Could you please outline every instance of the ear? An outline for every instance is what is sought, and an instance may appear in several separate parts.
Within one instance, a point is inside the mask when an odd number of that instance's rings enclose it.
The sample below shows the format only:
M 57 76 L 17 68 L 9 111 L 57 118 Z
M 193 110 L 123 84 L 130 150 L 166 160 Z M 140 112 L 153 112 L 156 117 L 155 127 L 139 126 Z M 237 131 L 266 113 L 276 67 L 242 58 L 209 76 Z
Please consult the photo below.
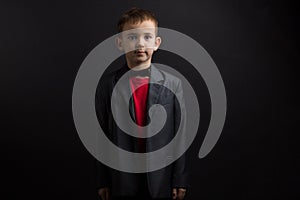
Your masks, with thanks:
M 159 47 L 161 43 L 161 37 L 157 37 L 156 36 L 155 41 L 154 51 L 156 51 Z
M 123 51 L 124 47 L 123 49 L 123 43 L 121 38 L 119 37 L 121 36 L 117 36 L 115 40 L 116 45 L 119 50 L 122 51 Z

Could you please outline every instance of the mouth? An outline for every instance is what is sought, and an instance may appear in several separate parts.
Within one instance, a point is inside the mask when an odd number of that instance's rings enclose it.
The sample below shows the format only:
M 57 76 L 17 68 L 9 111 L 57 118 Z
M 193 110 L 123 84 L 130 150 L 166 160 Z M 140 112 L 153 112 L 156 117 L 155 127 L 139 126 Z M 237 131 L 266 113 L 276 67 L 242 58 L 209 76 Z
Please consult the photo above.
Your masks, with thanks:
M 135 50 L 134 53 L 138 55 L 141 54 L 145 54 L 147 52 L 143 50 Z

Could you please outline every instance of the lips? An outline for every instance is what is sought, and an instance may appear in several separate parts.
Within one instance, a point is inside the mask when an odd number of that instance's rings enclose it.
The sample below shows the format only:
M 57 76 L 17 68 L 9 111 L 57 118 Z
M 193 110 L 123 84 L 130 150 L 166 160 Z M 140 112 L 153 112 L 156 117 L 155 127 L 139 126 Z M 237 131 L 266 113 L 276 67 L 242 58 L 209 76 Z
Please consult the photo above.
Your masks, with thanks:
M 141 54 L 146 53 L 146 51 L 142 50 L 135 50 L 134 53 L 137 54 Z

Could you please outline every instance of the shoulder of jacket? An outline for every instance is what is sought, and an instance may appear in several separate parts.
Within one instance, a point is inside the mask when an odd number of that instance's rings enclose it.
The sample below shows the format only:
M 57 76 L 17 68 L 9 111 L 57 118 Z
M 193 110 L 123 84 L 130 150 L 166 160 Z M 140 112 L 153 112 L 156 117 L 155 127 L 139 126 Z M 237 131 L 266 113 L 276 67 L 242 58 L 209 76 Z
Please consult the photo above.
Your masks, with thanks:
M 156 67 L 160 73 L 161 73 L 165 80 L 166 81 L 170 81 L 177 85 L 178 84 L 182 83 L 181 82 L 180 78 L 179 78 L 176 76 L 170 73 Z

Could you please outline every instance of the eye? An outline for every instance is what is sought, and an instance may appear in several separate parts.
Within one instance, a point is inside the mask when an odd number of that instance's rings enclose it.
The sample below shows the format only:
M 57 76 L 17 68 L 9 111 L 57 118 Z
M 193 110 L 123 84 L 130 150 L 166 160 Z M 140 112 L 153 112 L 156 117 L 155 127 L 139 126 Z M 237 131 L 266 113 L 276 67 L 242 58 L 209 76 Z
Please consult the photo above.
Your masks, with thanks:
M 132 41 L 132 40 L 136 40 L 138 38 L 134 35 L 130 35 L 129 37 L 128 35 L 128 39 Z
M 152 37 L 151 35 L 146 35 L 145 38 L 145 40 L 149 40 L 153 38 Z

